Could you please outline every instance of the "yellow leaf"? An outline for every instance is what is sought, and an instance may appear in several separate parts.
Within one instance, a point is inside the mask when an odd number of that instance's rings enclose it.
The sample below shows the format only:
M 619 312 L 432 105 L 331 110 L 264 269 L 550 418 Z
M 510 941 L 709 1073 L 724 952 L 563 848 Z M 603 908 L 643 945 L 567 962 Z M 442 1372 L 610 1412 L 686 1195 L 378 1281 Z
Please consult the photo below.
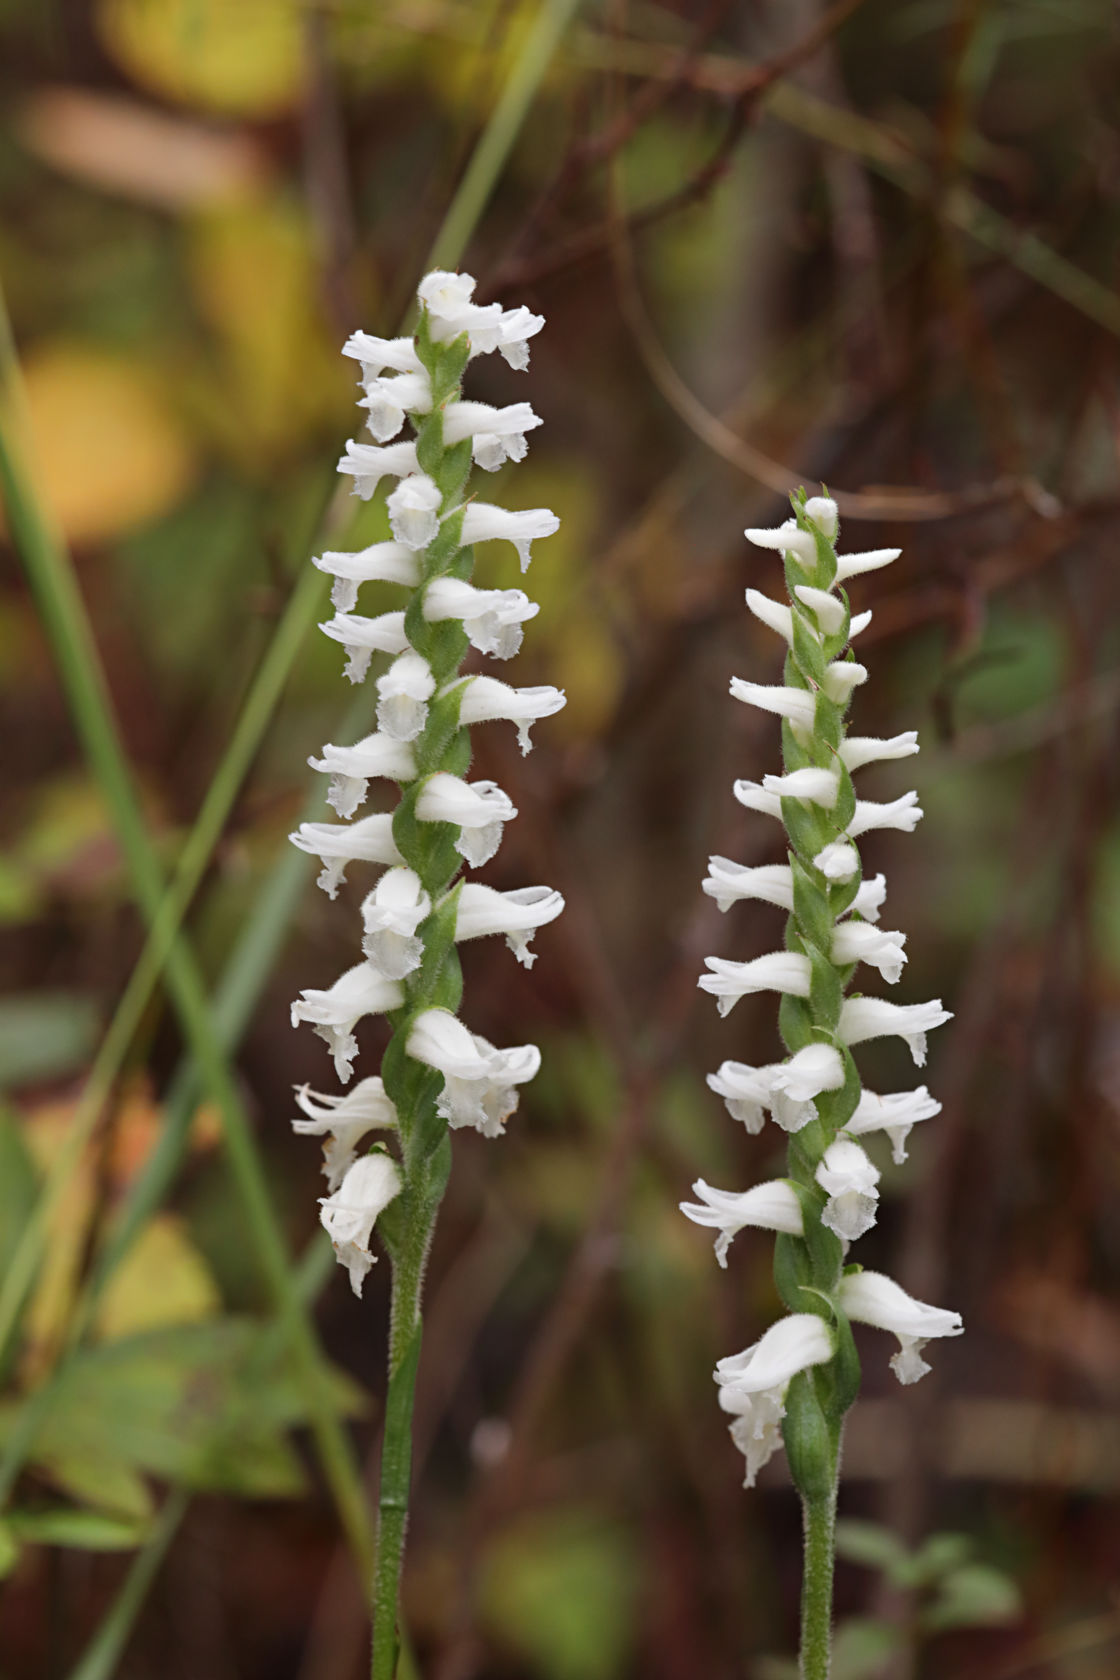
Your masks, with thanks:
M 318 301 L 315 266 L 310 228 L 297 207 L 278 198 L 200 215 L 190 225 L 189 272 L 199 308 L 218 340 L 220 373 L 207 419 L 221 432 L 228 447 L 243 454 L 248 464 L 275 470 L 268 454 L 286 441 L 298 439 L 326 414 L 342 419 L 353 400 L 356 372 L 327 338 Z
M 39 482 L 68 538 L 76 542 L 101 540 L 143 524 L 165 512 L 181 498 L 194 473 L 193 451 L 153 379 L 135 362 L 88 345 L 57 340 L 35 348 L 24 363 L 31 435 Z
M 220 1306 L 219 1290 L 205 1261 L 190 1240 L 180 1217 L 160 1212 L 147 1223 L 112 1276 L 101 1299 L 96 1321 L 97 1335 L 106 1341 L 164 1326 L 202 1321 L 214 1315 Z
M 163 96 L 223 113 L 259 118 L 273 117 L 291 108 L 299 98 L 302 80 L 300 15 L 296 0 L 100 0 L 96 16 L 100 37 L 108 53 L 140 85 Z

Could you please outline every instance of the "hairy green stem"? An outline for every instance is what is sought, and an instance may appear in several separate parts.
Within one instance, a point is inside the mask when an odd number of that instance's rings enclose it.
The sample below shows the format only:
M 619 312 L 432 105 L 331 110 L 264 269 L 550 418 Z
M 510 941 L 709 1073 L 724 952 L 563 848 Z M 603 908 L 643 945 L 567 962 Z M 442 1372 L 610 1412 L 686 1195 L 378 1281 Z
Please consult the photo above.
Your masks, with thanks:
M 828 1680 L 830 1668 L 837 1479 L 834 1479 L 831 1493 L 822 1498 L 803 1499 L 804 1539 L 804 1568 L 801 1607 L 801 1633 L 800 1666 L 801 1680 Z

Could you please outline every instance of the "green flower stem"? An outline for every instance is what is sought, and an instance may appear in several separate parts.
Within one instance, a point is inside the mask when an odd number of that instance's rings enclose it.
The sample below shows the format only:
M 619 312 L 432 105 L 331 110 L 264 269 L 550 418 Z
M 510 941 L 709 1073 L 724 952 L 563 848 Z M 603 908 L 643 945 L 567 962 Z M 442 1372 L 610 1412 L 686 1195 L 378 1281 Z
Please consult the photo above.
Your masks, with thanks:
M 804 1571 L 801 1610 L 801 1633 L 800 1666 L 801 1680 L 828 1680 L 830 1669 L 833 1579 L 835 1547 L 835 1521 L 837 1489 L 835 1480 L 830 1494 L 822 1498 L 803 1500 L 804 1535 Z
M 422 1334 L 421 1298 L 424 1266 L 438 1211 L 438 1201 L 426 1221 L 422 1210 L 409 1224 L 406 1240 L 393 1267 L 388 1382 L 380 1474 L 376 1572 L 374 1581 L 372 1680 L 394 1680 L 399 1653 L 398 1610 L 401 1570 L 410 1496 L 413 1405 Z

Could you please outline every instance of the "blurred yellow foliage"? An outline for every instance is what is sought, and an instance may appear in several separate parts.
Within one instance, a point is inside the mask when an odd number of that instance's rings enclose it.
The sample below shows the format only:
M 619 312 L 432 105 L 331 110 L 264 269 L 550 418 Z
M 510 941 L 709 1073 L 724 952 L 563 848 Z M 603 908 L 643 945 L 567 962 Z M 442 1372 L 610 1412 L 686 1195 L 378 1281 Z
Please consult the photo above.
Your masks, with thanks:
M 39 481 L 67 538 L 75 543 L 100 541 L 136 527 L 166 512 L 180 499 L 195 473 L 194 455 L 189 440 L 148 374 L 138 363 L 91 345 L 57 339 L 34 348 L 24 364 L 33 451 Z
M 103 1154 L 99 1140 L 86 1150 L 51 1220 L 49 1242 L 25 1321 L 26 1344 L 21 1368 L 25 1381 L 33 1381 L 50 1363 L 63 1338 L 79 1282 L 101 1194 L 120 1194 L 137 1174 L 157 1140 L 163 1114 L 143 1082 L 129 1091 L 118 1108 L 108 1146 Z M 162 1213 L 151 1218 L 117 1267 L 103 1296 L 97 1322 L 100 1335 L 106 1339 L 160 1326 L 195 1321 L 211 1316 L 221 1306 L 218 1290 L 207 1265 L 176 1216 Z M 44 1103 L 27 1114 L 23 1128 L 30 1155 L 42 1171 L 48 1170 L 74 1118 L 74 1101 Z M 206 1148 L 213 1142 L 213 1120 L 201 1109 L 192 1130 L 192 1148 Z
M 101 0 L 96 13 L 100 39 L 113 58 L 139 84 L 157 94 L 214 111 L 257 118 L 270 118 L 289 109 L 299 98 L 302 80 L 300 12 L 295 0 Z
M 261 454 L 304 435 L 308 427 L 332 412 L 344 413 L 353 382 L 351 369 L 328 338 L 317 299 L 314 256 L 307 219 L 293 203 L 278 198 L 198 216 L 190 226 L 189 269 L 193 288 L 200 310 L 220 340 L 221 378 L 207 417 L 233 453 L 267 471 L 275 465 Z
M 221 1307 L 218 1289 L 207 1263 L 191 1241 L 180 1217 L 162 1212 L 151 1218 L 114 1272 L 104 1292 L 96 1320 L 97 1333 L 105 1341 L 172 1324 L 198 1322 L 214 1315 Z

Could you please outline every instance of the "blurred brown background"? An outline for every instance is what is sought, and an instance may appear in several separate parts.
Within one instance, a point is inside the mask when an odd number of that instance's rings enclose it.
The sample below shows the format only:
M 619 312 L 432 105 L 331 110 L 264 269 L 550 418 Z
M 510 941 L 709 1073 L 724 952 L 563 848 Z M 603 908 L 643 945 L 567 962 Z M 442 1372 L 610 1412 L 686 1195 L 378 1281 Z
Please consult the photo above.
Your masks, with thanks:
M 767 1237 L 741 1234 L 725 1274 L 675 1207 L 695 1177 L 738 1188 L 781 1170 L 778 1134 L 747 1138 L 703 1083 L 720 1060 L 770 1061 L 778 1052 L 772 998 L 748 999 L 722 1024 L 694 984 L 705 954 L 750 957 L 778 944 L 779 913 L 747 904 L 723 919 L 698 889 L 710 851 L 757 863 L 778 858 L 778 830 L 734 806 L 729 782 L 777 768 L 777 729 L 726 699 L 730 674 L 778 681 L 776 641 L 745 613 L 743 587 L 779 590 L 779 566 L 740 532 L 782 518 L 784 489 L 823 480 L 842 502 L 844 547 L 903 546 L 900 563 L 853 586 L 872 680 L 854 702 L 860 734 L 921 728 L 921 758 L 864 774 L 871 798 L 918 786 L 926 816 L 915 837 L 872 836 L 864 865 L 888 873 L 887 923 L 910 935 L 904 1001 L 939 995 L 955 1013 L 924 1073 L 945 1111 L 915 1133 L 907 1165 L 884 1167 L 882 1216 L 859 1256 L 967 1321 L 918 1390 L 896 1388 L 883 1336 L 865 1335 L 865 1391 L 849 1431 L 842 1510 L 897 1535 L 854 1534 L 838 1580 L 841 1680 L 884 1675 L 1108 1680 L 1120 1662 L 1118 1183 L 1120 1104 L 1120 412 L 1116 243 L 1120 220 L 1120 20 L 1108 0 L 735 0 L 631 4 L 577 8 L 464 257 L 479 292 L 547 315 L 527 376 L 475 363 L 469 395 L 531 402 L 547 424 L 487 496 L 560 513 L 561 533 L 538 546 L 526 587 L 542 606 L 508 680 L 560 684 L 570 700 L 523 763 L 503 725 L 477 731 L 477 770 L 505 786 L 521 813 L 485 878 L 501 888 L 546 880 L 569 899 L 529 975 L 501 948 L 467 950 L 465 1019 L 498 1043 L 541 1042 L 545 1066 L 499 1144 L 462 1134 L 431 1266 L 406 1600 L 421 1672 L 433 1680 L 767 1680 L 794 1645 L 800 1519 L 781 1461 L 747 1494 L 709 1374 L 775 1315 Z M 395 332 L 448 203 L 539 11 L 529 0 L 8 0 L 1 6 L 0 269 L 24 372 L 41 479 L 70 544 L 159 855 L 175 860 L 307 555 L 337 540 L 334 458 L 359 421 L 341 341 L 353 327 Z M 202 1104 L 174 1184 L 103 1294 L 92 1348 L 180 1326 L 192 1334 L 78 1392 L 59 1444 L 31 1453 L 14 1496 L 21 1510 L 78 1509 L 126 1524 L 113 1548 L 23 1544 L 0 1590 L 0 1674 L 14 1680 L 75 1670 L 171 1482 L 197 1491 L 160 1568 L 132 1610 L 121 1676 L 352 1680 L 365 1661 L 362 1601 L 301 1428 L 260 1456 L 181 1465 L 175 1448 L 227 1331 L 267 1313 L 210 1108 Z M 0 1248 L 9 1252 L 142 941 L 112 821 L 84 760 L 13 544 L 1 554 L 0 1069 L 6 1105 Z M 183 1041 L 157 996 L 62 1205 L 7 1374 L 0 1439 L 53 1365 L 106 1222 L 154 1150 Z M 237 1054 L 238 1077 L 293 1252 L 312 1238 L 320 1183 L 315 1146 L 290 1136 L 293 1082 L 333 1089 L 325 1050 L 287 1022 L 288 999 L 356 960 L 358 867 L 335 906 L 304 881 Z M 305 758 L 338 733 L 349 702 L 337 646 L 308 634 L 189 917 L 191 940 L 214 982 L 267 892 L 308 787 Z M 359 1305 L 332 1271 L 316 1309 L 327 1346 L 351 1378 L 358 1450 L 374 1454 L 385 1328 L 384 1266 Z M 915 1084 L 904 1049 L 871 1046 L 859 1059 L 873 1089 Z M 512 586 L 511 551 L 479 551 L 479 576 Z M 944 1533 L 964 1536 L 906 1572 L 903 1548 Z M 376 1071 L 380 1026 L 364 1023 L 362 1072 Z

